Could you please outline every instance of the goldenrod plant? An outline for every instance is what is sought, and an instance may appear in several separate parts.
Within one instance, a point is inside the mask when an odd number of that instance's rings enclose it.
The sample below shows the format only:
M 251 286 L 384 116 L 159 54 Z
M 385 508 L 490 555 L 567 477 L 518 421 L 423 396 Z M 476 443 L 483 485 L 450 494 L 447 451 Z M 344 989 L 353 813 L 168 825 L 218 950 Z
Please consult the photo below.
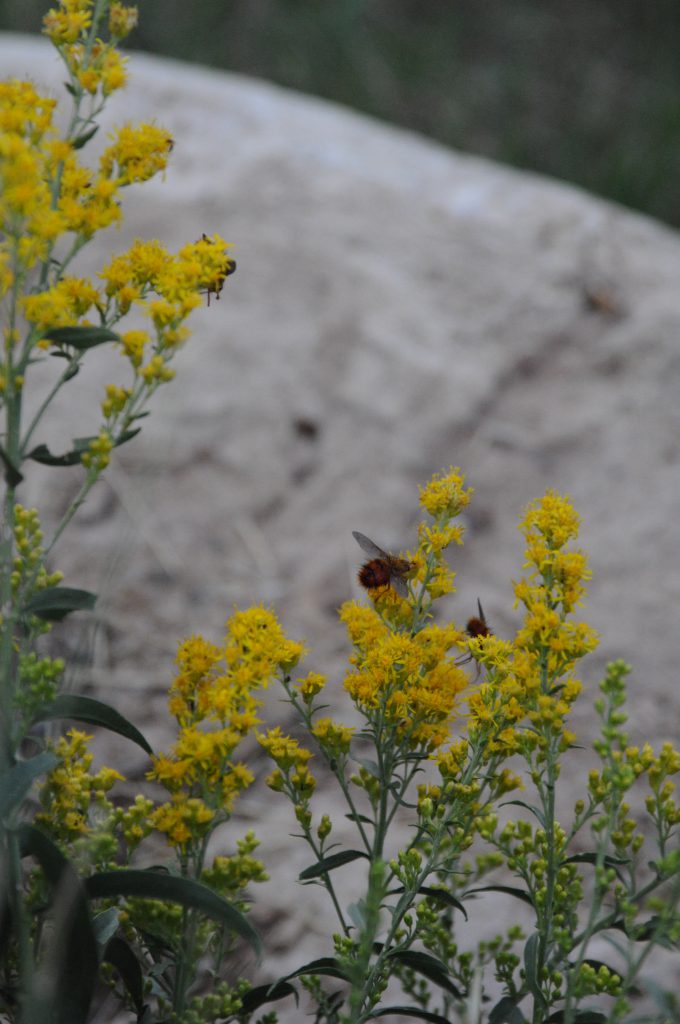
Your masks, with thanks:
M 611 663 L 593 706 L 600 723 L 589 769 L 576 784 L 585 759 L 569 723 L 576 700 L 585 700 L 578 664 L 598 643 L 592 628 L 576 618 L 590 570 L 576 543 L 579 519 L 569 499 L 551 490 L 528 507 L 521 524 L 526 546 L 525 575 L 513 587 L 522 622 L 509 640 L 495 634 L 481 612 L 463 628 L 448 621 L 440 602 L 455 589 L 445 553 L 463 540 L 458 518 L 472 498 L 459 469 L 435 475 L 421 491 L 422 518 L 414 551 L 391 557 L 359 533 L 358 542 L 373 558 L 359 574 L 369 596 L 339 609 L 352 651 L 344 681 L 352 725 L 332 715 L 333 691 L 320 672 L 301 673 L 304 646 L 287 638 L 272 609 L 234 610 L 220 644 L 196 635 L 180 642 L 168 706 L 175 741 L 155 754 L 135 725 L 106 703 L 64 690 L 65 664 L 47 653 L 44 636 L 70 613 L 91 609 L 96 596 L 63 583 L 51 565 L 57 541 L 106 469 L 113 451 L 137 434 L 150 396 L 172 376 L 172 357 L 187 337 L 186 317 L 202 301 L 219 294 L 235 265 L 221 236 L 204 234 L 172 255 L 157 241 L 136 241 L 91 278 L 71 276 L 68 267 L 94 234 L 121 220 L 121 191 L 163 171 L 173 145 L 158 125 L 121 126 L 92 166 L 82 159 L 108 95 L 124 84 L 126 68 L 117 46 L 136 23 L 136 9 L 108 0 L 63 0 L 45 16 L 45 31 L 64 61 L 72 111 L 63 135 L 55 130 L 55 103 L 27 81 L 0 82 L 0 295 L 4 331 L 0 391 L 5 489 L 0 547 L 0 766 L 0 1019 L 17 1024 L 83 1024 L 106 1013 L 143 1024 L 275 1023 L 275 1003 L 287 1021 L 311 1012 L 318 1024 L 357 1024 L 380 1018 L 488 1024 L 665 1024 L 680 1020 L 675 984 L 664 985 L 654 968 L 660 950 L 676 959 L 680 936 L 680 815 L 671 778 L 680 770 L 680 755 L 672 744 L 633 746 L 624 730 L 628 665 Z M 289 800 L 296 835 L 310 850 L 299 884 L 319 886 L 328 899 L 329 933 L 320 955 L 279 979 L 265 958 L 248 978 L 239 978 L 233 955 L 245 944 L 261 954 L 263 944 L 249 920 L 250 888 L 267 877 L 255 834 L 224 838 L 240 793 L 256 784 L 242 753 L 245 738 L 254 736 L 272 764 L 269 798 Z M 67 387 L 77 396 L 79 367 L 105 345 L 119 351 L 127 379 L 105 389 L 99 420 L 65 452 L 53 452 L 42 439 L 52 400 Z M 55 731 L 61 718 L 112 730 L 149 753 L 148 789 L 125 801 L 117 791 L 124 772 L 94 765 L 90 734 L 80 728 Z M 47 540 L 37 511 L 19 503 L 23 478 L 33 462 L 81 474 L 81 487 Z M 293 736 L 263 718 L 263 690 L 278 685 L 298 722 Z M 52 385 L 27 423 L 22 403 L 39 360 L 53 368 Z M 521 920 L 475 941 L 496 900 L 522 907 Z M 580 797 L 566 817 L 560 797 L 566 772 Z M 323 776 L 324 801 L 314 792 Z

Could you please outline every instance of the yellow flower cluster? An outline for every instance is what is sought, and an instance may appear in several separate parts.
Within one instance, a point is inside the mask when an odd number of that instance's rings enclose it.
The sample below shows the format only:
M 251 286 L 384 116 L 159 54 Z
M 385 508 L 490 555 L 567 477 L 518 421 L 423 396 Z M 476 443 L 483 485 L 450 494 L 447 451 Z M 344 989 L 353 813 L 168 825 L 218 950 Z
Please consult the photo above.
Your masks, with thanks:
M 258 742 L 278 767 L 267 779 L 267 785 L 275 791 L 287 791 L 296 803 L 305 803 L 314 791 L 316 782 L 307 765 L 313 754 L 299 745 L 298 741 L 282 733 L 280 726 L 258 735 Z
M 52 749 L 59 759 L 59 763 L 48 775 L 40 793 L 41 811 L 36 814 L 36 820 L 57 840 L 68 843 L 78 838 L 90 835 L 94 827 L 90 815 L 93 803 L 111 811 L 106 795 L 116 781 L 123 781 L 124 777 L 113 769 L 104 767 L 94 774 L 90 771 L 93 757 L 87 746 L 92 737 L 79 730 L 71 729 L 66 736 L 59 739 Z
M 60 0 L 59 6 L 48 11 L 43 20 L 43 31 L 59 51 L 70 74 L 72 89 L 82 91 L 92 96 L 105 97 L 125 84 L 126 79 L 125 62 L 115 48 L 115 43 L 127 36 L 137 23 L 137 9 L 118 2 L 110 4 L 108 28 L 114 43 L 105 43 L 97 34 L 103 26 L 93 21 L 93 16 L 98 10 L 93 0 Z
M 441 518 L 450 519 L 458 515 L 469 504 L 472 494 L 472 489 L 464 487 L 464 476 L 459 468 L 451 467 L 447 473 L 435 474 L 425 487 L 421 489 L 420 502 L 423 508 L 436 520 Z
M 447 652 L 459 641 L 460 632 L 453 626 L 445 627 L 429 624 L 413 635 L 389 632 L 370 619 L 367 610 L 377 619 L 376 613 L 351 602 L 343 606 L 341 614 L 356 648 L 352 660 L 357 670 L 346 677 L 345 687 L 359 709 L 370 717 L 379 716 L 382 722 L 395 729 L 411 749 L 419 748 L 434 750 L 445 742 L 459 703 L 459 696 L 468 684 L 467 675 Z
M 267 686 L 273 676 L 287 672 L 302 656 L 303 646 L 287 640 L 274 614 L 267 609 L 257 607 L 234 613 L 228 624 L 225 645 L 220 648 L 197 635 L 181 643 L 177 656 L 178 672 L 170 691 L 169 708 L 179 724 L 179 735 L 169 754 L 155 755 L 149 777 L 161 783 L 172 795 L 171 801 L 159 807 L 152 816 L 153 826 L 166 834 L 173 845 L 183 847 L 191 840 L 200 840 L 213 826 L 228 816 L 238 795 L 252 783 L 253 775 L 246 766 L 233 760 L 234 752 L 245 736 L 253 730 L 259 721 L 257 712 L 261 702 L 256 693 Z
M 470 639 L 467 646 L 479 663 L 485 666 L 487 680 L 469 699 L 469 727 L 472 733 L 484 733 L 488 738 L 488 755 L 511 754 L 520 746 L 543 745 L 549 735 L 560 736 L 562 745 L 572 743 L 574 736 L 565 729 L 565 720 L 582 686 L 572 673 L 576 662 L 597 645 L 596 634 L 586 623 L 573 623 L 567 617 L 584 593 L 583 583 L 589 576 L 586 559 L 582 552 L 565 550 L 565 546 L 577 536 L 579 519 L 569 500 L 549 490 L 543 498 L 529 506 L 520 525 L 526 536 L 526 566 L 530 569 L 529 577 L 515 584 L 515 596 L 525 607 L 525 617 L 512 645 L 491 635 Z M 519 733 L 516 727 L 526 719 L 534 727 Z

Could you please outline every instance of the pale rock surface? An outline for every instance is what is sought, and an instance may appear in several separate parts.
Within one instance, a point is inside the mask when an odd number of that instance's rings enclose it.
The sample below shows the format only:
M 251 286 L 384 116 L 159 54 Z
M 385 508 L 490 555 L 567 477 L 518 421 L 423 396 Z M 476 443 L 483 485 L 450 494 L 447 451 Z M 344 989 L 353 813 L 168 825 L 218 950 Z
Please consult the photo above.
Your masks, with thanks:
M 510 583 L 521 571 L 522 543 L 515 526 L 525 504 L 551 486 L 571 494 L 583 518 L 582 541 L 595 571 L 585 615 L 603 636 L 583 675 L 591 695 L 607 659 L 621 656 L 633 664 L 631 732 L 635 742 L 678 740 L 677 619 L 680 596 L 680 244 L 676 232 L 565 185 L 465 156 L 337 107 L 246 78 L 134 54 L 129 88 L 110 103 L 107 123 L 154 118 L 169 128 L 176 143 L 167 177 L 128 191 L 125 227 L 98 240 L 94 268 L 137 236 L 158 238 L 173 248 L 216 229 L 233 243 L 239 271 L 227 283 L 221 301 L 196 313 L 193 337 L 177 361 L 178 379 L 159 395 L 141 436 L 123 449 L 61 546 L 58 562 L 71 584 L 100 590 L 99 631 L 84 628 L 69 652 L 84 663 L 73 684 L 112 702 L 136 721 L 157 747 L 170 741 L 164 703 L 177 639 L 198 631 L 218 641 L 229 609 L 261 601 L 275 605 L 291 635 L 306 638 L 312 650 L 306 666 L 331 673 L 329 694 L 344 711 L 340 679 L 347 645 L 334 610 L 357 590 L 353 575 L 361 556 L 350 535 L 355 528 L 394 548 L 413 546 L 419 483 L 451 464 L 462 466 L 475 490 L 464 549 L 452 552 L 460 591 L 448 604 L 449 613 L 464 623 L 479 596 L 495 631 L 508 636 L 518 623 Z M 286 806 L 262 786 L 266 764 L 258 760 L 260 780 L 240 812 L 259 832 L 274 882 L 255 894 L 275 969 L 289 969 L 322 952 L 319 892 L 283 884 L 308 863 Z M 0 36 L 0 74 L 29 76 L 56 91 L 64 75 L 50 48 L 39 38 Z M 75 489 L 77 472 L 44 473 L 26 495 L 56 513 Z M 65 395 L 51 447 L 92 430 L 92 420 Z M 93 408 L 118 362 L 99 367 L 95 356 L 87 380 Z M 587 737 L 595 725 L 586 700 L 575 727 Z M 147 765 L 126 746 L 127 771 L 139 777 Z M 289 712 L 272 697 L 270 713 L 285 723 Z M 574 797 L 582 777 L 574 764 Z

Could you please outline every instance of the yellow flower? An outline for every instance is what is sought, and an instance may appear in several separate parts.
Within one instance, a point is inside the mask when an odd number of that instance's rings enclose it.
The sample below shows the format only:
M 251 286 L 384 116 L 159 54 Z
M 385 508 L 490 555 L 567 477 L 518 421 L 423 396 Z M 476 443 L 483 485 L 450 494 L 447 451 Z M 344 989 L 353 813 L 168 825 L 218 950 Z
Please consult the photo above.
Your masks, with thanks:
M 452 518 L 459 514 L 469 503 L 472 493 L 472 489 L 464 489 L 464 477 L 459 468 L 451 467 L 448 472 L 441 474 L 435 474 L 426 486 L 421 489 L 420 503 L 432 517 L 436 519 L 440 517 Z

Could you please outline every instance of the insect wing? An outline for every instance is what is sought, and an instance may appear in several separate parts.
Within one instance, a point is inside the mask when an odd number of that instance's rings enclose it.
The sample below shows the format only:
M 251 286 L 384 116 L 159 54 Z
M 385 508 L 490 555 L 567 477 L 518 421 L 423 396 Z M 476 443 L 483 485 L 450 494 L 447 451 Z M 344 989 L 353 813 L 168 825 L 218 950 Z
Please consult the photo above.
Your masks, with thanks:
M 406 582 L 402 576 L 393 573 L 390 578 L 390 586 L 396 591 L 398 595 L 407 600 L 409 595 Z
M 387 553 L 373 542 L 365 535 L 358 531 L 352 531 L 354 537 L 361 548 L 373 558 L 379 558 L 384 559 L 388 558 Z

